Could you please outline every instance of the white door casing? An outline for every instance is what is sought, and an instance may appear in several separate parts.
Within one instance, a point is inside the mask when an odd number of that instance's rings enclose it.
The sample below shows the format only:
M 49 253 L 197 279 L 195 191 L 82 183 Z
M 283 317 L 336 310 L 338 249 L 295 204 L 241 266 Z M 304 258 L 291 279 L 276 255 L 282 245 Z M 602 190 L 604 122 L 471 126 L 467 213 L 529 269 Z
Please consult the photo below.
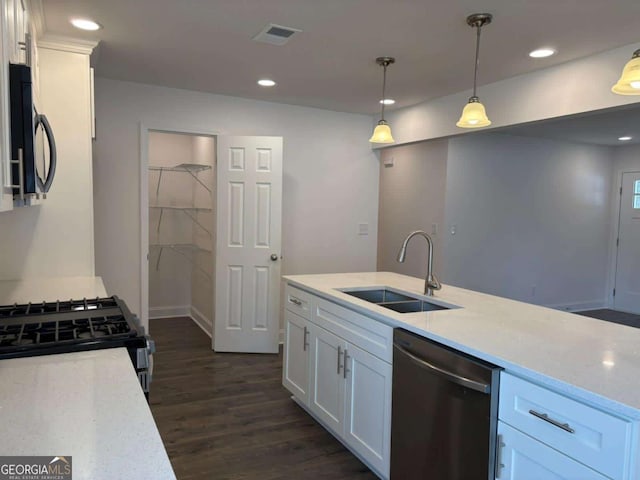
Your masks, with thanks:
M 622 192 L 620 198 L 620 214 L 618 230 L 618 244 L 615 281 L 615 295 L 613 299 L 614 309 L 634 313 L 640 313 L 640 172 L 624 172 L 622 176 Z
M 221 352 L 278 353 L 281 258 L 282 176 L 283 142 L 281 137 L 241 137 L 217 136 L 217 189 L 215 310 L 213 344 L 214 350 Z

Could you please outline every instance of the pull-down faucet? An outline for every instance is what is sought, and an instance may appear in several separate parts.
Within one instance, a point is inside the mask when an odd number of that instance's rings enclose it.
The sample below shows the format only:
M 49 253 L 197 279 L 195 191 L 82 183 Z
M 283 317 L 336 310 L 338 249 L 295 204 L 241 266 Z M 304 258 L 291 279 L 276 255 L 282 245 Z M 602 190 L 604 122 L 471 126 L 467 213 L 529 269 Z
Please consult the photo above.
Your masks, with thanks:
M 406 255 L 406 250 L 408 243 L 412 237 L 419 235 L 426 239 L 428 246 L 428 255 L 427 274 L 425 280 L 424 295 L 433 296 L 435 290 L 441 290 L 441 284 L 433 273 L 433 242 L 429 235 L 423 231 L 419 230 L 411 233 L 406 237 L 398 254 L 397 261 L 401 263 L 404 263 Z

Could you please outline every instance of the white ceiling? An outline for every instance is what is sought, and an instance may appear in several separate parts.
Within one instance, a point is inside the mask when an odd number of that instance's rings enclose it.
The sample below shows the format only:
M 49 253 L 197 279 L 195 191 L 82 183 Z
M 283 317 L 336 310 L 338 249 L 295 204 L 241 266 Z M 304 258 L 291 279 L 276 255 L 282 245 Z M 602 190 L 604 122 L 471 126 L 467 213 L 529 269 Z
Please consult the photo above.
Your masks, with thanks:
M 389 68 L 388 95 L 398 101 L 396 108 L 471 88 L 476 33 L 464 23 L 467 14 L 484 11 L 494 14 L 494 22 L 483 29 L 479 83 L 484 84 L 638 41 L 638 26 L 640 22 L 640 0 L 252 0 L 43 0 L 45 28 L 48 33 L 102 41 L 96 67 L 98 76 L 349 112 L 372 113 L 379 109 L 382 70 L 374 62 L 375 57 L 385 55 L 395 56 L 398 62 Z M 253 42 L 251 38 L 269 22 L 302 29 L 287 45 L 281 47 Z M 79 32 L 68 24 L 70 16 L 88 16 L 105 26 L 96 33 Z M 526 54 L 540 45 L 558 48 L 558 54 L 548 59 L 531 60 Z M 267 76 L 277 81 L 279 86 L 269 90 L 258 87 L 255 80 Z
M 610 146 L 622 146 L 632 144 L 640 144 L 640 105 L 632 105 L 609 110 L 552 120 L 501 129 L 499 133 L 505 133 L 523 136 L 545 138 L 597 145 Z M 631 136 L 632 140 L 623 142 L 617 139 L 623 136 Z

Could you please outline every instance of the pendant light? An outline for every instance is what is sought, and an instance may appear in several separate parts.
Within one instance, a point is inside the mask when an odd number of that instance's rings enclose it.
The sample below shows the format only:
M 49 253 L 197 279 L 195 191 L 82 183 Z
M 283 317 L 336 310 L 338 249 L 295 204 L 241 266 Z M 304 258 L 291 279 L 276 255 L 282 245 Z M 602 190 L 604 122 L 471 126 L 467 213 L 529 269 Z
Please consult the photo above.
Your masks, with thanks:
M 381 119 L 375 128 L 372 136 L 369 140 L 369 142 L 374 143 L 386 144 L 395 142 L 392 136 L 390 128 L 384 118 L 385 102 L 382 102 Z M 382 99 L 386 99 L 385 93 L 386 85 L 386 73 L 388 65 L 395 63 L 395 58 L 391 57 L 379 57 L 375 60 L 377 64 L 383 67 L 383 76 Z
M 625 66 L 621 76 L 617 83 L 612 88 L 612 92 L 621 95 L 640 95 L 640 48 L 633 53 L 632 58 Z
M 484 105 L 479 100 L 477 93 L 477 78 L 479 62 L 479 55 L 481 28 L 485 25 L 491 24 L 492 19 L 492 15 L 485 13 L 471 15 L 467 17 L 467 24 L 472 27 L 477 29 L 477 35 L 475 59 L 474 81 L 473 86 L 473 95 L 469 98 L 469 102 L 464 108 L 461 116 L 456 125 L 461 128 L 476 128 L 485 127 L 491 125 L 491 121 L 487 117 Z

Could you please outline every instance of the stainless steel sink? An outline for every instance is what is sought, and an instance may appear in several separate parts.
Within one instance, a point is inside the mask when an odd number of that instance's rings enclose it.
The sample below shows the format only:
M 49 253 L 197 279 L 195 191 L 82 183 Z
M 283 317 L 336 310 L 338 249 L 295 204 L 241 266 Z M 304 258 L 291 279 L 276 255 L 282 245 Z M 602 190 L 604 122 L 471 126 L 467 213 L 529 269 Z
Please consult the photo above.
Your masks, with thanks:
M 441 310 L 446 310 L 458 307 L 438 304 L 428 301 L 421 297 L 399 292 L 386 288 L 364 289 L 357 289 L 340 289 L 342 292 L 360 299 L 400 313 L 410 313 Z

